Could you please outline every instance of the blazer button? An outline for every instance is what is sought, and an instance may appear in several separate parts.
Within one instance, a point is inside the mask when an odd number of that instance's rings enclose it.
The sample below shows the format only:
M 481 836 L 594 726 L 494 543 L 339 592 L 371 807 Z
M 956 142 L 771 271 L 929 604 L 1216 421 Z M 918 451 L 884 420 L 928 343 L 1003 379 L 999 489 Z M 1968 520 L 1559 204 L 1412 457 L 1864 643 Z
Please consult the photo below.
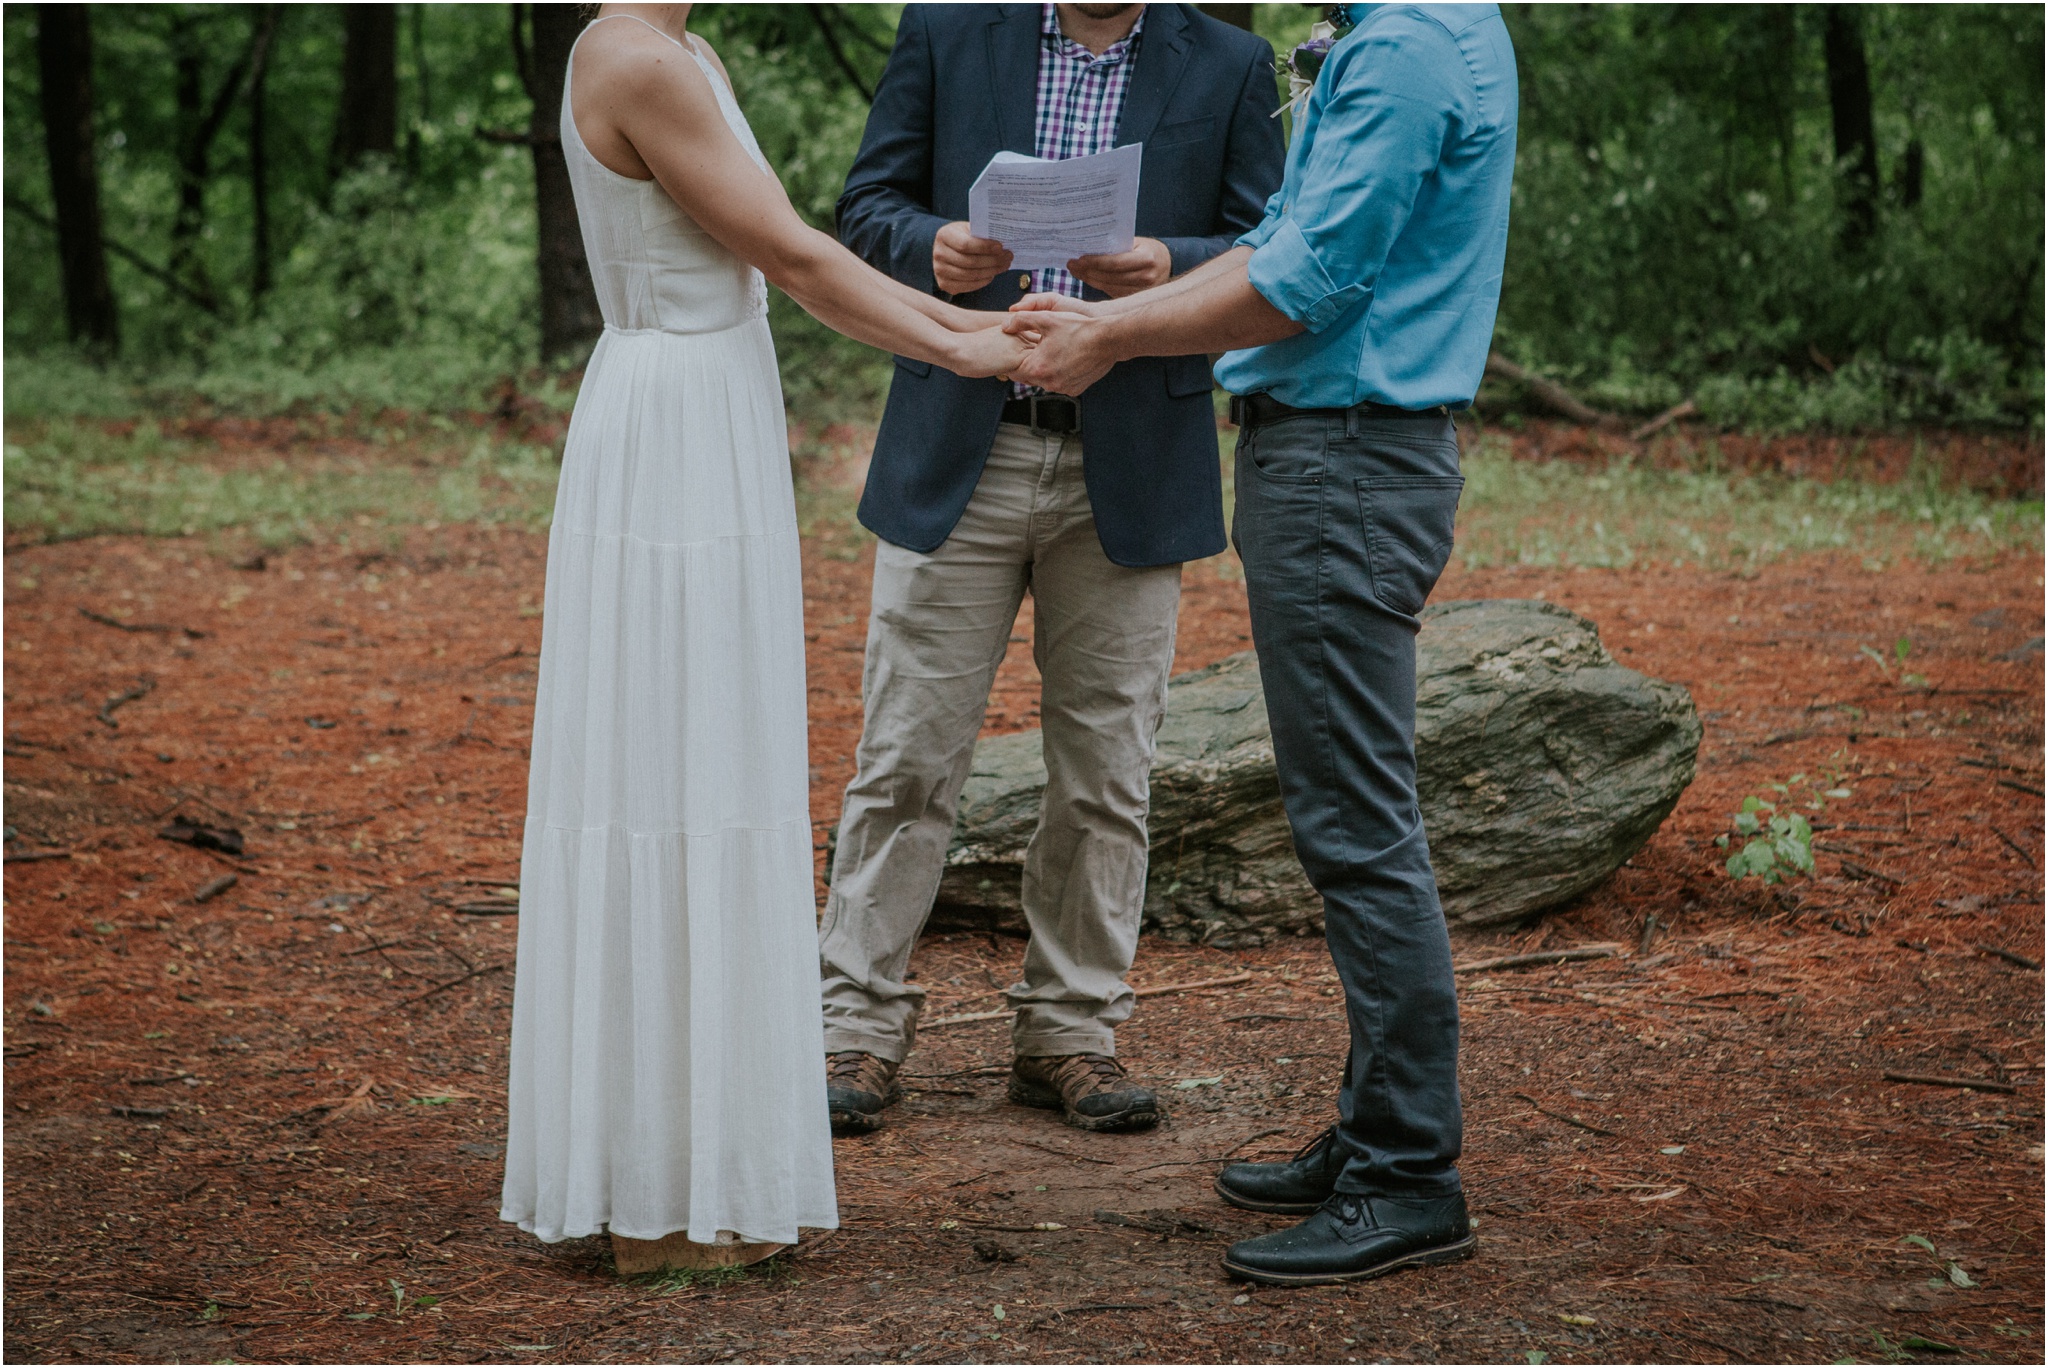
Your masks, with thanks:
M 1031 282 L 1029 274 L 1021 274 L 1018 278 L 1018 283 L 1020 290 L 1029 291 Z

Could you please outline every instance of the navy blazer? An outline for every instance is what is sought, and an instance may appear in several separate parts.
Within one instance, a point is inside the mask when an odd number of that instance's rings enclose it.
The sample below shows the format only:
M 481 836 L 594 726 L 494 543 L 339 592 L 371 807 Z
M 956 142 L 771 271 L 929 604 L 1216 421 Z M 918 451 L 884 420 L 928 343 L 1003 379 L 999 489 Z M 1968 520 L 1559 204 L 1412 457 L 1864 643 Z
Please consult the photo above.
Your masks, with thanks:
M 921 291 L 936 292 L 931 256 L 935 235 L 944 224 L 968 218 L 968 189 L 998 150 L 1034 154 L 1041 9 L 1037 4 L 910 4 L 906 8 L 836 215 L 840 239 L 869 263 Z M 1165 242 L 1176 276 L 1218 255 L 1262 220 L 1266 202 L 1281 183 L 1284 153 L 1272 52 L 1267 42 L 1182 4 L 1150 4 L 1118 131 L 1117 145 L 1144 144 L 1135 232 Z M 1081 397 L 1086 479 L 1101 544 L 1112 562 L 1134 567 L 1170 564 L 1217 554 L 1226 547 L 1209 358 L 1197 355 L 1138 358 L 1116 366 Z M 928 553 L 949 537 L 978 483 L 1009 389 L 996 378 L 968 379 L 900 355 L 859 509 L 861 523 L 890 543 Z M 1005 310 L 1022 296 L 1022 273 L 1013 270 L 954 302 L 970 309 Z

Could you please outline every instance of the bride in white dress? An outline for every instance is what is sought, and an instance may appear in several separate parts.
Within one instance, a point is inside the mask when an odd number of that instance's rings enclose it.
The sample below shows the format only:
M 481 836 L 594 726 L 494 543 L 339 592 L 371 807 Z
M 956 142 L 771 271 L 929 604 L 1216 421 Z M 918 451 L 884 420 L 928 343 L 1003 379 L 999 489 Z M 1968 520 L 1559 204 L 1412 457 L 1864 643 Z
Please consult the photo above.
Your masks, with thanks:
M 551 537 L 523 859 L 502 1216 L 546 1241 L 611 1232 L 621 1268 L 744 1261 L 838 1223 L 824 1081 L 810 822 L 801 572 L 786 431 L 762 274 L 824 322 L 860 340 L 976 377 L 1006 372 L 1021 354 L 996 314 L 961 311 L 888 279 L 800 220 L 760 153 L 716 56 L 684 29 L 690 5 L 606 5 L 572 52 L 559 129 L 606 330 L 588 365 L 569 431 Z

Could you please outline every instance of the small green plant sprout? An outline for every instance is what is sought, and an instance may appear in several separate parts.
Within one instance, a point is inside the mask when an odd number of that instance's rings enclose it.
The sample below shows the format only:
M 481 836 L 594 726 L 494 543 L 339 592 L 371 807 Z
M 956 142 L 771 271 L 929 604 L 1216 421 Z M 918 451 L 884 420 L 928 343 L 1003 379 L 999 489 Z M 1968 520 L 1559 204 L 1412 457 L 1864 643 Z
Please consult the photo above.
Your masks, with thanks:
M 1913 642 L 1902 634 L 1894 643 L 1890 657 L 1868 644 L 1859 645 L 1859 653 L 1874 662 L 1889 681 L 1896 676 L 1898 683 L 1907 688 L 1926 688 L 1929 684 L 1924 674 L 1905 671 L 1905 666 L 1913 650 Z
M 1807 818 L 1798 811 L 1780 811 L 1780 802 L 1790 808 L 1792 784 L 1772 784 L 1768 786 L 1778 795 L 1779 803 L 1756 795 L 1748 795 L 1732 818 L 1733 831 L 1715 838 L 1718 848 L 1732 851 L 1725 867 L 1731 878 L 1756 877 L 1771 886 L 1797 875 L 1811 875 L 1815 867 L 1812 849 L 1813 832 Z M 1816 796 L 1807 802 L 1808 810 L 1819 811 L 1825 804 Z M 1806 783 L 1807 775 L 1793 775 L 1793 783 Z M 1733 846 L 1738 837 L 1743 844 Z

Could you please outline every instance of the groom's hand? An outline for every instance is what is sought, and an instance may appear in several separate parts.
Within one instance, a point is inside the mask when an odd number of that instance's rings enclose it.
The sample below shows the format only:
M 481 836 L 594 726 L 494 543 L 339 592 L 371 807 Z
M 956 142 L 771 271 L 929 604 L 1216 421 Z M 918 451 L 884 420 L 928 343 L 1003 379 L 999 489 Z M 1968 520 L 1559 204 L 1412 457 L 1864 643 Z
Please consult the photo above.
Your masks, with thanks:
M 1010 372 L 1015 380 L 1065 395 L 1078 396 L 1110 370 L 1117 360 L 1109 335 L 1112 324 L 1109 319 L 1064 311 L 1034 310 L 1012 314 L 1004 329 L 1012 335 L 1035 343 Z
M 932 253 L 935 282 L 940 289 L 954 295 L 970 293 L 984 287 L 1010 266 L 1014 255 L 999 242 L 974 236 L 966 222 L 956 221 L 943 226 L 935 236 Z
M 1076 278 L 1114 298 L 1120 298 L 1163 283 L 1171 277 L 1171 256 L 1164 243 L 1154 238 L 1137 237 L 1132 248 L 1122 253 L 1084 256 L 1070 261 L 1066 269 Z

